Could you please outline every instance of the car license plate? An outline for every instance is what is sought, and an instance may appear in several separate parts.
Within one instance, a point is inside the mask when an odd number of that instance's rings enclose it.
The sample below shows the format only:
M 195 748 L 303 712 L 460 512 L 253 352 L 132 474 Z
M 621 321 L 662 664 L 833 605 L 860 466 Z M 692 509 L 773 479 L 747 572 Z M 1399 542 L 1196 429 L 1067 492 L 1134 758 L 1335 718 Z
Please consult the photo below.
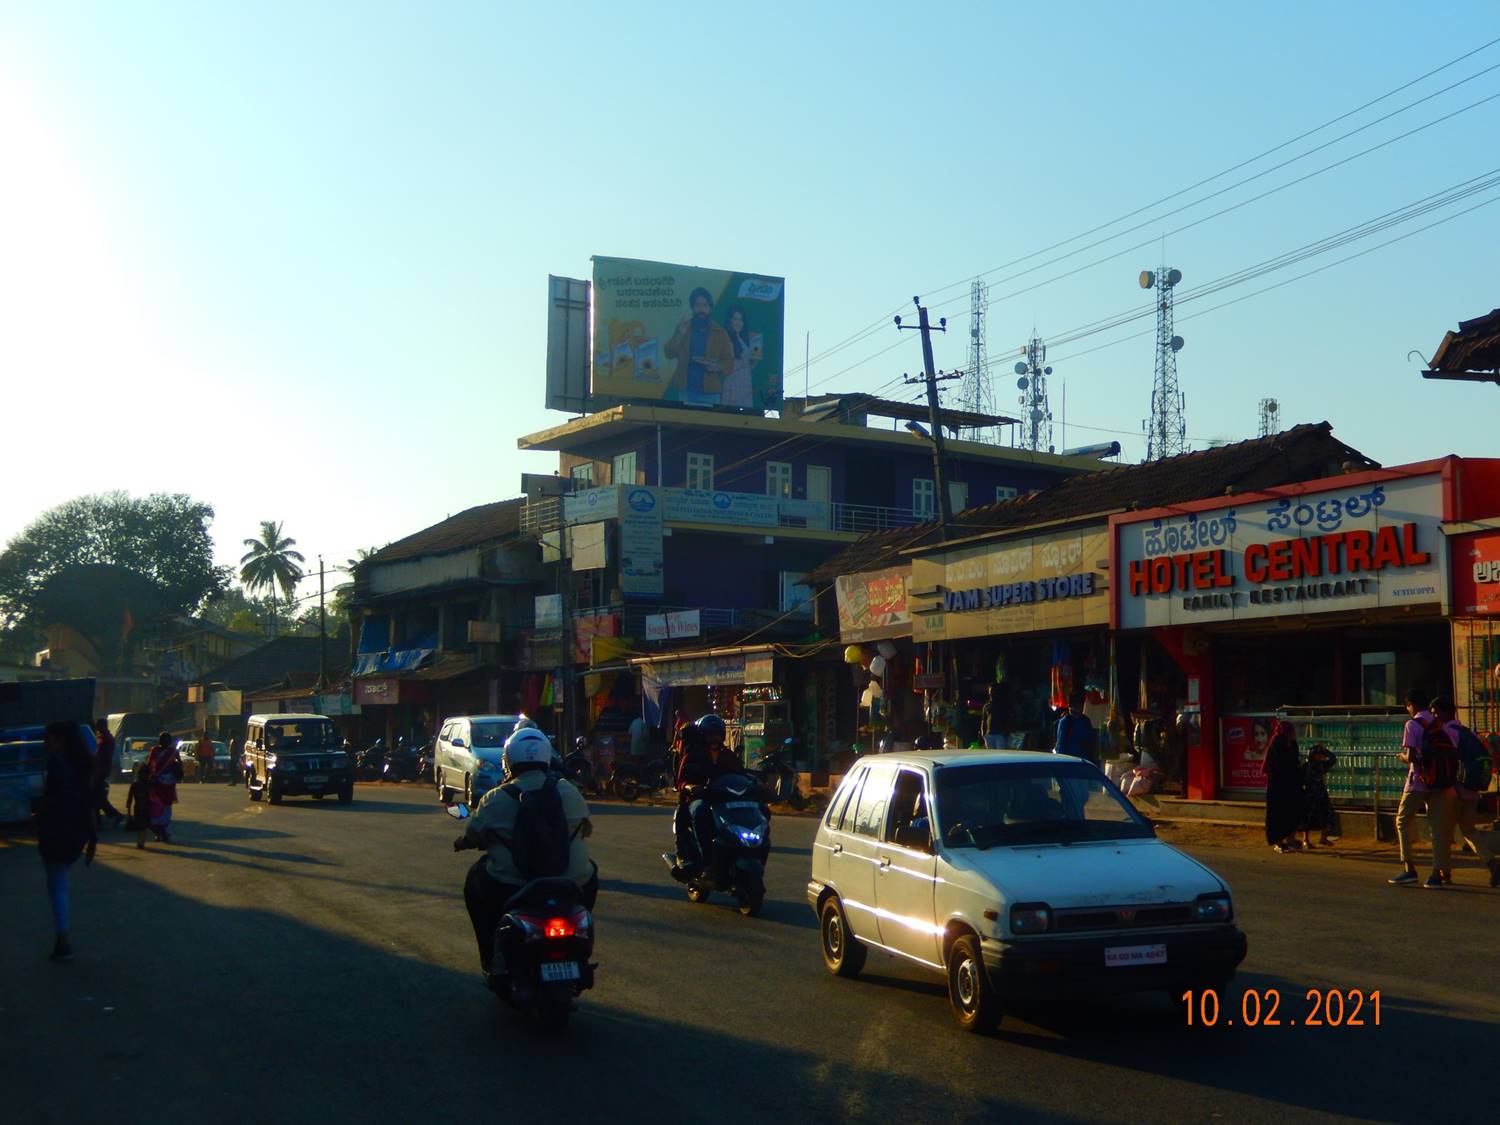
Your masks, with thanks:
M 577 962 L 567 961 L 560 962 L 544 962 L 540 965 L 542 981 L 547 982 L 556 982 L 580 979 L 580 970 Z
M 310 785 L 324 785 L 328 780 L 328 775 L 309 775 L 303 778 L 305 784 Z
M 1132 946 L 1105 948 L 1105 963 L 1107 967 L 1117 967 L 1142 965 L 1163 964 L 1167 962 L 1167 948 L 1165 944 L 1152 944 Z

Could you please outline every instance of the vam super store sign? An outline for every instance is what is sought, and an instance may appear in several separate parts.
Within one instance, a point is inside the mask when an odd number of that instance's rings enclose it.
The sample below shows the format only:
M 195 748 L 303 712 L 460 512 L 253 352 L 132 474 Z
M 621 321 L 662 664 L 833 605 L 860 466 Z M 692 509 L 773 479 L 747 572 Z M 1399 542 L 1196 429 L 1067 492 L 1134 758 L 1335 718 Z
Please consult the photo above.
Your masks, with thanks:
M 1440 529 L 1444 511 L 1444 479 L 1438 472 L 1412 476 L 1375 472 L 1314 483 L 1270 490 L 1219 506 L 1186 505 L 1178 509 L 1115 517 L 1118 628 L 1125 629 L 1399 607 L 1446 607 L 1449 598 L 1446 547 Z

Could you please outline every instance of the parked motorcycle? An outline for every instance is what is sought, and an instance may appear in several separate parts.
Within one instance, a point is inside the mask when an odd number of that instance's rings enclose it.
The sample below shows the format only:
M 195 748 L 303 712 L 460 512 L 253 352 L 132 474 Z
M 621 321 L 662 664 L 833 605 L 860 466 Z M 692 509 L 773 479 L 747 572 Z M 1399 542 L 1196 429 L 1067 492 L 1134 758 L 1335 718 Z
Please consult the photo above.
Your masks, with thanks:
M 796 747 L 795 739 L 787 738 L 783 744 L 783 748 L 763 756 L 754 772 L 773 801 L 785 802 L 793 809 L 800 810 L 806 806 L 807 800 L 798 787 L 798 773 L 792 761 Z
M 381 775 L 384 780 L 393 782 L 416 781 L 420 776 L 421 753 L 417 749 L 401 744 L 386 753 L 382 766 Z
M 763 802 L 764 794 L 756 781 L 747 774 L 731 774 L 718 777 L 702 789 L 702 799 L 707 800 L 714 826 L 712 851 L 696 876 L 686 881 L 687 895 L 692 902 L 704 902 L 715 890 L 733 893 L 741 914 L 754 917 L 761 912 L 765 896 L 764 874 L 770 848 L 770 814 Z M 666 852 L 662 858 L 672 870 L 678 868 L 678 856 Z M 690 862 L 701 857 L 686 857 Z
M 598 796 L 603 791 L 598 778 L 598 774 L 593 763 L 586 753 L 587 739 L 579 739 L 581 745 L 563 759 L 561 773 L 582 792 L 590 796 Z
M 591 962 L 594 934 L 592 916 L 583 905 L 578 884 L 569 878 L 542 878 L 527 883 L 505 905 L 505 911 L 495 932 L 492 967 L 485 981 L 498 997 L 517 1010 L 532 1013 L 544 1029 L 560 1030 L 566 1025 L 575 997 L 593 986 L 597 965 Z M 467 807 L 459 803 L 447 809 L 450 816 L 463 821 L 470 815 Z
M 605 788 L 621 800 L 633 802 L 643 795 L 651 796 L 671 788 L 672 782 L 665 758 L 650 761 L 642 765 L 617 760 Z

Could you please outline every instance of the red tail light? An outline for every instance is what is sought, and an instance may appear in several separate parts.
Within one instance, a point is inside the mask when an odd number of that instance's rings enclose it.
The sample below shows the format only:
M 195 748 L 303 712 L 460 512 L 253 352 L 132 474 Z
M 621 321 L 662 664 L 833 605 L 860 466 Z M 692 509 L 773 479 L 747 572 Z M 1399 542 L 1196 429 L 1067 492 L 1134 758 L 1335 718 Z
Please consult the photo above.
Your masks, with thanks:
M 544 928 L 544 936 L 549 939 L 560 939 L 574 936 L 576 932 L 576 926 L 574 920 L 560 917 L 554 917 L 546 921 Z

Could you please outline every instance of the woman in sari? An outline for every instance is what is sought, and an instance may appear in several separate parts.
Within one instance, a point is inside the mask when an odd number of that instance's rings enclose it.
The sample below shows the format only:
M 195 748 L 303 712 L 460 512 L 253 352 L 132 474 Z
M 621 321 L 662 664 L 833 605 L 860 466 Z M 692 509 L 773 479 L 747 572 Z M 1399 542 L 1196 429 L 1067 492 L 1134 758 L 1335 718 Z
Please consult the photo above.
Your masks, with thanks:
M 1278 723 L 1267 749 L 1263 767 L 1267 781 L 1265 827 L 1267 842 L 1278 852 L 1298 850 L 1293 836 L 1302 828 L 1306 801 L 1300 757 L 1294 730 L 1290 724 L 1283 721 Z
M 146 764 L 149 787 L 148 820 L 154 836 L 161 842 L 169 843 L 172 807 L 177 801 L 177 785 L 182 776 L 182 765 L 179 753 L 168 732 L 161 732 L 157 745 L 152 748 Z

